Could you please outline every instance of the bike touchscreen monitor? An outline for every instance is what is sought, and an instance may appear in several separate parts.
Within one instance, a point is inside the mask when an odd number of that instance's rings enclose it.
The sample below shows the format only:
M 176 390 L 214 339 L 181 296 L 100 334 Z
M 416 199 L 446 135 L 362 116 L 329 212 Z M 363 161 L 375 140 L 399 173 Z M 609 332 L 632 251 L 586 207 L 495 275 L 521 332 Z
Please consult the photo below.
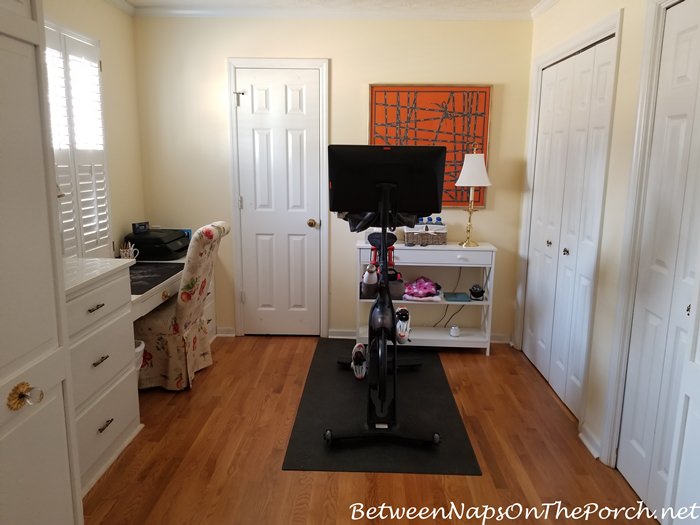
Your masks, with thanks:
M 372 145 L 329 145 L 328 150 L 329 184 L 329 199 L 330 211 L 358 213 L 377 211 L 381 198 L 381 184 L 393 184 L 391 199 L 393 211 L 420 216 L 427 216 L 441 211 L 443 182 L 446 154 L 446 148 L 441 146 L 394 146 Z

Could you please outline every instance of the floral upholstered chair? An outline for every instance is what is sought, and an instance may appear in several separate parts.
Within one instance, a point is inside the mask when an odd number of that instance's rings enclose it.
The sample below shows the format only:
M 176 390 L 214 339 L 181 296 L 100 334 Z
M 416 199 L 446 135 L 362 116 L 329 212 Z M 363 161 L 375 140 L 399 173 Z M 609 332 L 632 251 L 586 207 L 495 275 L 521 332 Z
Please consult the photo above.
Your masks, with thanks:
M 197 230 L 192 237 L 187 254 L 178 296 L 166 301 L 147 315 L 137 320 L 134 325 L 135 338 L 145 341 L 144 357 L 139 376 L 139 389 L 159 386 L 169 390 L 183 390 L 192 386 L 195 373 L 213 363 L 208 339 L 206 322 L 202 316 L 208 287 L 212 279 L 215 260 L 221 238 L 229 233 L 231 227 L 225 222 L 215 222 Z

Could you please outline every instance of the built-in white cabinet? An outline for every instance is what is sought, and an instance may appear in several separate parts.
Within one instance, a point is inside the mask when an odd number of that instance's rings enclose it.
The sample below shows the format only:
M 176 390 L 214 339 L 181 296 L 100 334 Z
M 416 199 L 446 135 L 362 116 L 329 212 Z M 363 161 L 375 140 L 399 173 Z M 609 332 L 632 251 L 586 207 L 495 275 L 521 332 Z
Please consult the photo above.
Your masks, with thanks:
M 588 356 L 608 156 L 616 55 L 616 38 L 611 38 L 547 68 L 542 73 L 532 210 L 530 227 L 523 341 L 524 352 L 576 416 L 580 417 L 583 407 L 583 394 Z
M 0 334 L 0 470 L 0 522 L 10 524 L 43 524 L 66 525 L 82 523 L 82 514 L 73 415 L 70 401 L 72 394 L 65 324 L 65 312 L 57 218 L 56 186 L 53 178 L 43 62 L 41 4 L 39 0 L 1 0 L 0 5 L 0 189 L 0 221 L 5 235 L 0 266 Z
M 64 260 L 64 265 L 70 348 L 71 371 L 75 386 L 74 392 L 79 462 L 83 493 L 90 488 L 141 428 L 139 413 L 137 375 L 131 306 L 130 283 L 128 267 L 135 262 L 129 259 L 91 259 L 72 258 Z
M 442 269 L 471 272 L 470 277 L 461 279 L 457 284 L 463 287 L 451 291 L 468 293 L 472 284 L 479 284 L 485 291 L 483 300 L 446 301 L 442 292 L 438 301 L 432 302 L 404 301 L 397 299 L 392 301 L 395 307 L 407 307 L 411 313 L 410 345 L 442 347 L 480 348 L 486 350 L 486 356 L 490 353 L 493 288 L 494 284 L 496 248 L 487 242 L 475 247 L 464 248 L 455 242 L 444 245 L 413 246 L 397 243 L 394 247 L 394 262 L 396 270 L 401 272 L 406 282 L 423 275 L 437 281 L 436 273 Z M 450 335 L 450 326 L 420 324 L 419 310 L 431 309 L 435 312 L 444 312 L 446 307 L 468 309 L 473 311 L 475 319 L 474 324 L 460 327 L 460 335 Z M 357 305 L 357 314 L 356 339 L 366 343 L 368 335 L 367 325 L 369 308 L 375 299 L 359 299 Z M 365 242 L 358 242 L 357 247 L 358 283 L 364 270 L 371 260 L 371 246 Z

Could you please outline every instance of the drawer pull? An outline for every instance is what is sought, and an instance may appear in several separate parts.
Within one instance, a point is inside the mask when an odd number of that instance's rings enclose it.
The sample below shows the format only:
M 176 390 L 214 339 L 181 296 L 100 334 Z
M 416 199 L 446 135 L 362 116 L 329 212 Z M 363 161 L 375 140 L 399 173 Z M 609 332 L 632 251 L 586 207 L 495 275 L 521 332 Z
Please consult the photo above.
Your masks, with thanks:
M 108 355 L 103 355 L 96 361 L 92 363 L 92 365 L 93 367 L 97 367 L 105 361 L 111 356 Z
M 98 429 L 98 433 L 102 433 L 113 423 L 114 419 L 115 418 L 110 418 L 99 428 Z
M 161 295 L 161 299 L 162 301 L 166 301 L 169 297 L 169 292 L 166 290 L 164 290 Z
M 33 387 L 27 382 L 20 382 L 14 387 L 8 395 L 6 404 L 10 411 L 17 411 L 23 408 L 27 405 L 34 405 L 40 403 L 44 397 L 44 392 L 40 389 Z
M 99 303 L 92 307 L 87 310 L 89 314 L 90 313 L 93 313 L 102 308 L 105 306 L 105 303 Z

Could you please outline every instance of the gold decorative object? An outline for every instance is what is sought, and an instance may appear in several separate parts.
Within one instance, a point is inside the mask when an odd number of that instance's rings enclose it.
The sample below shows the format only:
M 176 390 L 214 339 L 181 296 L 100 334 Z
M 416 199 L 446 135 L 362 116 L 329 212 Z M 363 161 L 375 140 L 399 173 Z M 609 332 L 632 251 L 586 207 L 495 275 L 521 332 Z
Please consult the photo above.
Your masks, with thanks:
M 38 390 L 39 393 L 37 399 L 32 399 L 32 393 L 35 389 L 27 382 L 20 382 L 12 389 L 7 398 L 7 407 L 12 411 L 16 411 L 21 409 L 27 404 L 31 405 L 40 402 L 44 396 L 43 391 Z

